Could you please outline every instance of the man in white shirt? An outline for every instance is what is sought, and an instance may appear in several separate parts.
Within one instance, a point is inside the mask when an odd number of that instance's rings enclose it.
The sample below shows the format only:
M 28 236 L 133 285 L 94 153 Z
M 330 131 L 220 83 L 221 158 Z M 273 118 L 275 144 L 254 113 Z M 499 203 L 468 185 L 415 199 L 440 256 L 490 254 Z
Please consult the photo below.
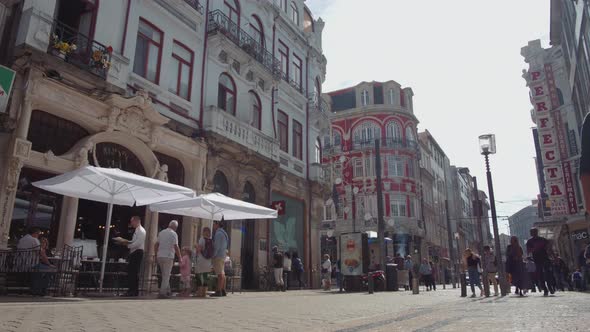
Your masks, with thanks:
M 17 245 L 17 249 L 22 250 L 31 249 L 36 247 L 40 247 L 40 241 L 38 240 L 40 233 L 40 229 L 35 227 L 29 229 L 28 234 L 23 237 L 18 241 Z
M 159 294 L 160 299 L 170 296 L 171 293 L 169 284 L 171 272 L 173 265 L 175 254 L 181 259 L 181 253 L 178 244 L 178 237 L 176 231 L 178 227 L 178 221 L 172 220 L 169 224 L 168 228 L 161 231 L 158 236 L 158 239 L 155 245 L 155 250 L 157 253 L 157 261 L 160 268 L 162 279 Z
M 125 240 L 120 240 L 118 244 L 126 245 L 130 252 L 128 256 L 128 266 L 127 270 L 128 284 L 128 291 L 126 295 L 127 296 L 135 297 L 139 295 L 139 276 L 141 263 L 143 259 L 146 234 L 145 230 L 141 224 L 141 220 L 139 216 L 133 216 L 130 220 L 130 226 L 135 229 L 133 236 L 131 241 Z

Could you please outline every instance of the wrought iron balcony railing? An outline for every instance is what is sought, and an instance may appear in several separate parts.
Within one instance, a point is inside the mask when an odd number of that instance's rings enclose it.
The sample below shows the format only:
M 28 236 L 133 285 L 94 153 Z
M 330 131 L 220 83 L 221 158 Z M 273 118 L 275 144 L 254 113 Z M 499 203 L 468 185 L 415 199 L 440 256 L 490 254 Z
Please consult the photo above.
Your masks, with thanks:
M 201 5 L 199 0 L 186 0 L 184 1 L 200 13 L 203 14 L 204 12 L 203 6 Z
M 75 29 L 59 21 L 55 20 L 53 22 L 51 38 L 48 53 L 52 54 L 62 59 L 67 62 L 92 73 L 106 80 L 106 78 L 111 65 L 111 58 L 112 48 L 104 45 L 82 34 Z
M 412 140 L 403 140 L 399 138 L 393 138 L 389 137 L 381 140 L 381 148 L 387 148 L 404 149 L 417 150 L 417 143 Z M 353 141 L 353 149 L 369 149 L 374 148 L 375 144 L 375 140 L 367 140 L 363 141 Z
M 256 40 L 243 30 L 220 10 L 216 10 L 208 13 L 207 31 L 209 35 L 213 35 L 219 33 L 225 36 L 236 45 L 265 67 L 275 78 L 279 78 L 281 75 L 280 61 L 277 59 Z
M 320 97 L 316 97 L 316 93 L 312 93 L 309 100 L 310 110 L 311 112 L 326 113 L 330 111 L 329 105 L 324 99 Z
M 281 78 L 299 92 L 304 95 L 305 95 L 305 90 L 303 87 L 301 82 L 297 82 L 295 79 L 291 78 L 289 78 L 287 74 L 281 71 Z

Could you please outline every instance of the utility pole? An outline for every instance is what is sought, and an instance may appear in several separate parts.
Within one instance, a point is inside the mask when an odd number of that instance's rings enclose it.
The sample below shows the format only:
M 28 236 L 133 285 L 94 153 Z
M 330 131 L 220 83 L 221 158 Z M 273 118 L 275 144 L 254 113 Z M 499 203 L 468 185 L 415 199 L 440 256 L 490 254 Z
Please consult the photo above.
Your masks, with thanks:
M 380 263 L 381 269 L 385 270 L 386 264 L 385 251 L 386 245 L 385 247 L 384 234 L 385 230 L 384 217 L 383 196 L 382 189 L 382 174 L 381 176 L 382 169 L 381 165 L 380 144 L 380 140 L 376 138 L 375 143 L 375 164 L 376 175 L 377 199 L 378 221 L 378 240 L 380 251 Z

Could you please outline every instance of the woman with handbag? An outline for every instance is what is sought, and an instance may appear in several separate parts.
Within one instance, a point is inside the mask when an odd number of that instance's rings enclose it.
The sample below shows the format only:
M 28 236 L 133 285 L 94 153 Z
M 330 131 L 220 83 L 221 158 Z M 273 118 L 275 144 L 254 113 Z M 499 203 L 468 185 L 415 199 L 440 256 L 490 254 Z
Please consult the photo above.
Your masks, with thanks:
M 512 278 L 512 283 L 516 288 L 515 293 L 520 296 L 524 296 L 523 291 L 526 285 L 523 284 L 524 280 L 523 272 L 524 274 L 523 250 L 519 243 L 519 239 L 515 236 L 511 236 L 510 245 L 507 246 L 506 253 L 507 260 L 506 263 L 506 270 L 511 274 Z

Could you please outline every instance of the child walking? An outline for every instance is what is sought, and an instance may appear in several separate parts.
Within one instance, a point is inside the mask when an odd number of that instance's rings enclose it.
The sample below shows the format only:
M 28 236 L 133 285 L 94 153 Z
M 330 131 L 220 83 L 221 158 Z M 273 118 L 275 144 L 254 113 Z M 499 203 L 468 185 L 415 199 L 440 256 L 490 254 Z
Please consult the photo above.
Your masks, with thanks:
M 181 252 L 182 256 L 180 260 L 180 270 L 182 285 L 183 287 L 180 295 L 183 297 L 187 297 L 190 296 L 191 290 L 191 256 L 192 254 L 190 248 L 186 247 L 183 247 Z

